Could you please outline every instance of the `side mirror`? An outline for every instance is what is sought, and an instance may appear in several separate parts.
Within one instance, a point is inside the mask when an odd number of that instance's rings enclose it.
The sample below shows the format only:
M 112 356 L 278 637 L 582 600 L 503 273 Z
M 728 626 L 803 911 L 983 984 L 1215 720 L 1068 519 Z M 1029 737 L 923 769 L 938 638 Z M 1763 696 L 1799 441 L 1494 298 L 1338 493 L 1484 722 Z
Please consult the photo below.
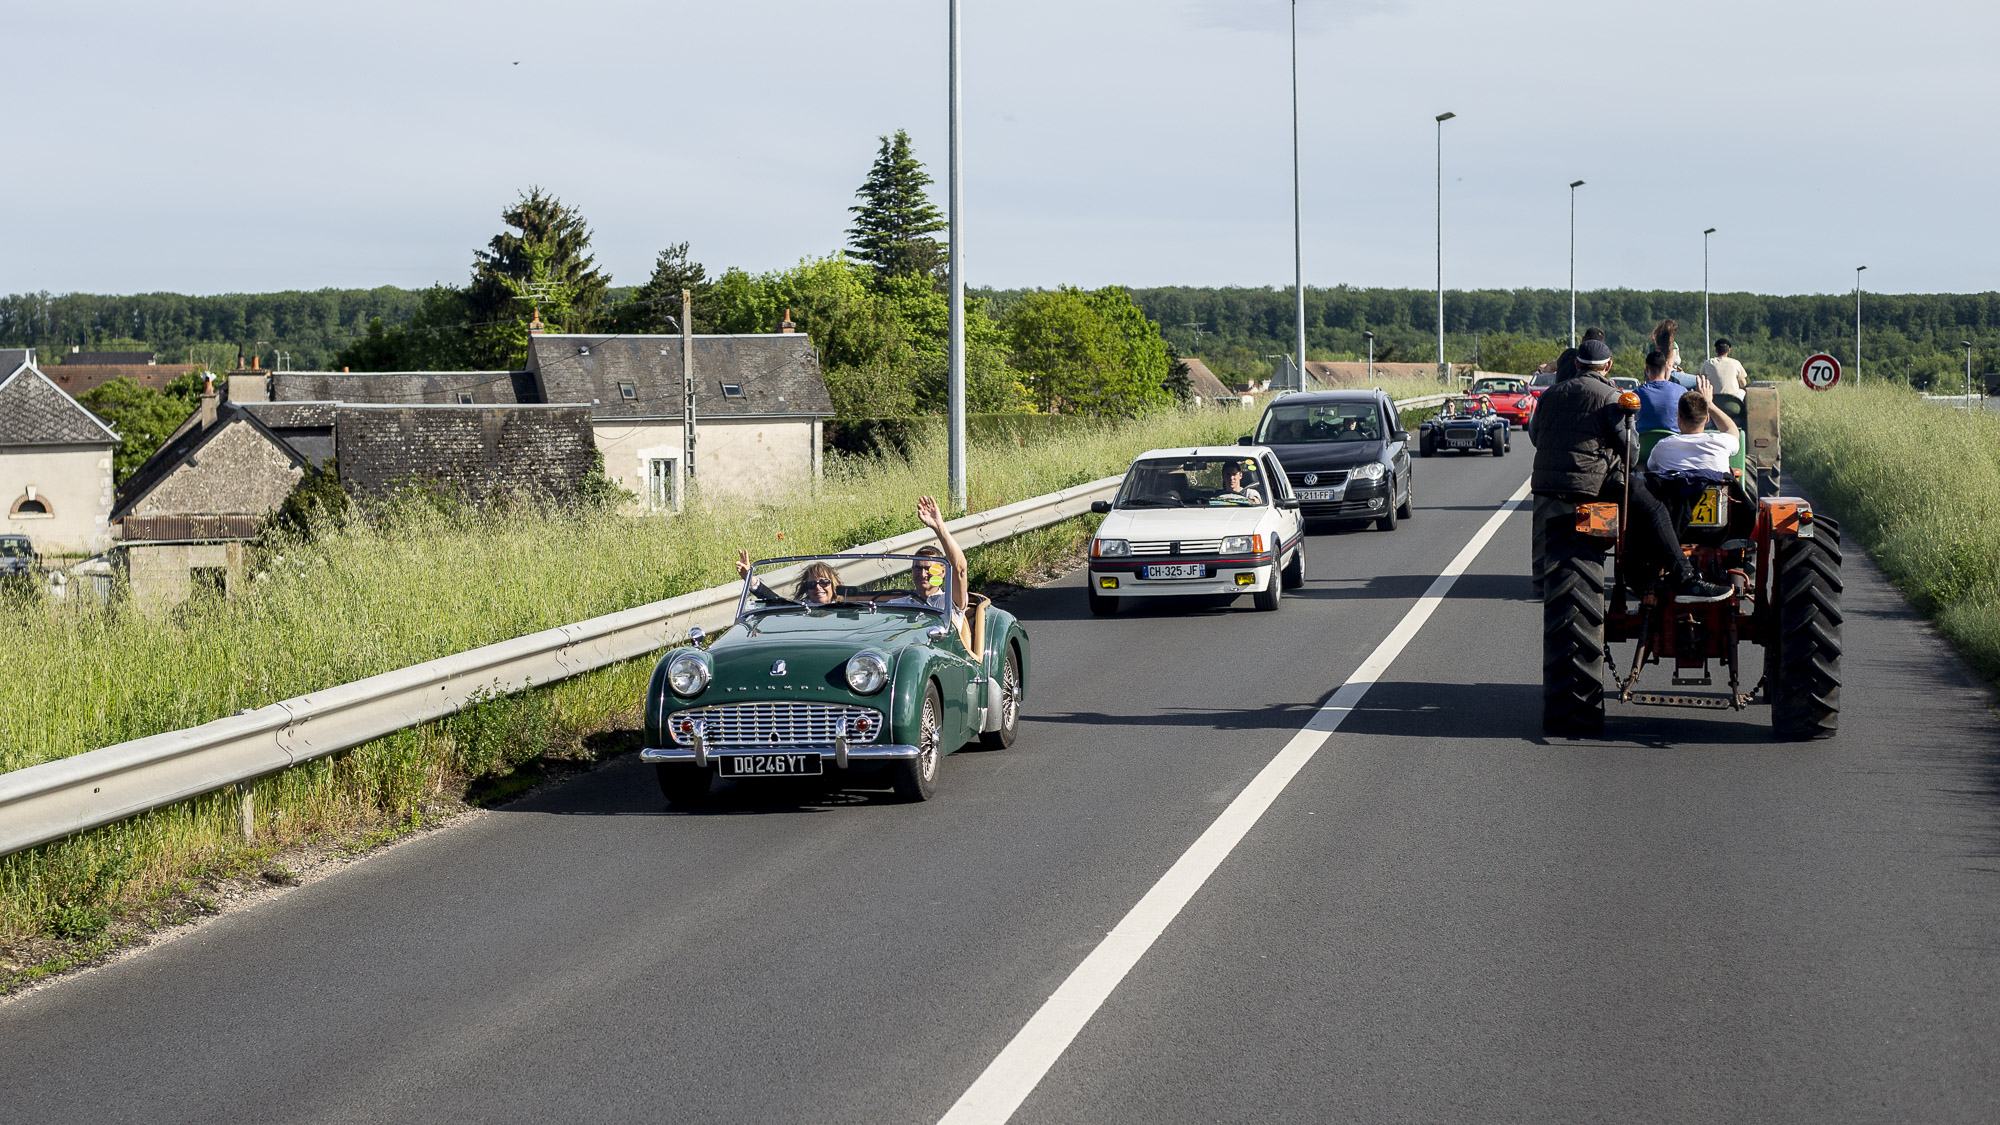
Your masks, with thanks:
M 1392 442 L 1405 443 L 1409 440 L 1409 434 L 1407 430 L 1398 429 L 1391 432 L 1391 438 Z
M 688 644 L 697 647 L 704 645 L 706 638 L 704 630 L 698 626 L 693 626 L 688 629 L 687 640 Z
M 1108 514 L 1112 509 L 1112 504 L 1108 501 L 1099 500 L 1091 502 L 1090 509 L 1092 513 L 1099 514 Z
M 1300 501 L 1294 496 L 1290 497 L 1280 497 L 1275 501 L 1276 507 L 1282 509 L 1295 510 L 1300 507 Z
M 1253 438 L 1249 435 L 1244 435 L 1237 438 L 1237 444 L 1241 446 L 1249 446 L 1253 444 Z

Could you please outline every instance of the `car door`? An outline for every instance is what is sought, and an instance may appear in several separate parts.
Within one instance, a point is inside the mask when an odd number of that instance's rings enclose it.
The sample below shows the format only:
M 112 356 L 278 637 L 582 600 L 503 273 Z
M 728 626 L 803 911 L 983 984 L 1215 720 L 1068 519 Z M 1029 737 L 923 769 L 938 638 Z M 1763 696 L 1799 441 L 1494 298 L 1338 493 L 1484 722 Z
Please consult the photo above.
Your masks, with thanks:
M 1411 460 L 1406 441 L 1386 441 L 1393 477 L 1401 482 L 1401 487 L 1392 487 L 1389 502 L 1392 508 L 1398 503 L 1397 496 L 1407 495 L 1411 468 Z M 1393 402 L 1386 394 L 1377 399 L 1384 416 L 1385 427 L 1384 432 L 1385 440 L 1403 431 L 1399 414 Z
M 1262 458 L 1263 469 L 1266 479 L 1272 483 L 1273 501 L 1292 498 L 1293 494 L 1287 477 L 1275 455 L 1268 452 Z M 1303 520 L 1300 509 L 1296 507 L 1285 508 L 1281 507 L 1276 509 L 1281 538 L 1281 543 L 1290 542 L 1299 535 Z

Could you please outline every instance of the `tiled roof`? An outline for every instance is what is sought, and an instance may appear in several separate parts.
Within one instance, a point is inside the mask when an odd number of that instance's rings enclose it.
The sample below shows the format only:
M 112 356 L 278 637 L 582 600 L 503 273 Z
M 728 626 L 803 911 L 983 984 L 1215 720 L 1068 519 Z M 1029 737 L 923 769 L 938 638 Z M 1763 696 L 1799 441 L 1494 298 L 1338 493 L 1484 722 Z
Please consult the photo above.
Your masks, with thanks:
M 136 365 L 87 365 L 67 364 L 45 370 L 44 374 L 70 395 L 79 396 L 121 377 L 125 377 L 143 386 L 163 392 L 172 380 L 186 373 L 207 369 L 197 364 L 171 364 L 161 365 L 140 363 Z
M 80 352 L 70 352 L 61 356 L 61 363 L 65 366 L 99 365 L 128 366 L 142 366 L 154 363 L 156 358 L 155 353 L 147 352 Z
M 34 366 L 24 366 L 0 381 L 0 446 L 45 445 L 116 445 L 122 440 L 111 428 L 50 381 Z
M 1187 365 L 1192 393 L 1211 403 L 1218 400 L 1235 398 L 1236 394 L 1223 384 L 1200 359 L 1187 358 L 1179 361 Z
M 601 336 L 579 335 L 539 335 L 531 338 L 529 368 L 536 374 L 543 402 L 589 404 L 595 419 L 680 418 L 682 388 L 681 337 L 674 335 Z M 818 354 L 804 334 L 765 334 L 761 335 L 700 335 L 693 337 L 698 416 L 721 417 L 745 415 L 827 417 L 835 413 L 821 374 Z M 725 393 L 724 385 L 741 389 L 741 397 Z
M 283 372 L 271 373 L 271 399 L 275 402 L 316 401 L 392 405 L 460 405 L 460 393 L 470 393 L 474 404 L 495 406 L 537 401 L 533 381 L 527 372 L 488 371 L 484 372 L 399 372 L 395 373 Z

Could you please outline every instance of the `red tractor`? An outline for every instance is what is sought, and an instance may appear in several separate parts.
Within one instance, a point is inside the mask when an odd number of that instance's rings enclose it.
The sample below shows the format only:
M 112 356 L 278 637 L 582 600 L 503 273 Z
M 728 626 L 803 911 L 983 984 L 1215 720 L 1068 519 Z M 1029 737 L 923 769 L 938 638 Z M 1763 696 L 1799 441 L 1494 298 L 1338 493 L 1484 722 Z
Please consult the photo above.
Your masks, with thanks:
M 1591 735 L 1603 729 L 1607 670 L 1618 700 L 1632 704 L 1742 710 L 1756 702 L 1770 705 L 1774 734 L 1783 739 L 1831 738 L 1838 727 L 1841 641 L 1841 552 L 1838 525 L 1796 496 L 1751 497 L 1739 476 L 1732 483 L 1674 483 L 1687 518 L 1680 545 L 1701 577 L 1731 590 L 1724 600 L 1688 603 L 1628 584 L 1619 504 L 1573 503 L 1537 496 L 1533 514 L 1546 545 L 1539 567 L 1544 609 L 1543 726 L 1550 734 Z M 1727 692 L 1637 691 L 1641 671 L 1670 660 L 1674 688 L 1710 686 L 1720 671 L 1726 678 Z M 1764 647 L 1762 673 L 1746 691 L 1739 649 L 1744 640 Z M 1635 640 L 1631 661 L 1622 673 L 1609 645 Z M 1608 553 L 1617 561 L 1607 590 L 1605 560 Z

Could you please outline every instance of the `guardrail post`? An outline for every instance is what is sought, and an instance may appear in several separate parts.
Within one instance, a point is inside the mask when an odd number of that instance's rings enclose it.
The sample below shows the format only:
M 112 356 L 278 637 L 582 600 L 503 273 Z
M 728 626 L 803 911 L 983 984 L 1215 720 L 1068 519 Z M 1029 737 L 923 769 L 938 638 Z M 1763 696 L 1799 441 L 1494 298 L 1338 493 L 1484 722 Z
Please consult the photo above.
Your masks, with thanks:
M 255 808 L 255 796 L 253 783 L 243 782 L 236 786 L 239 795 L 238 816 L 238 825 L 240 833 L 245 842 L 254 842 L 257 826 Z

